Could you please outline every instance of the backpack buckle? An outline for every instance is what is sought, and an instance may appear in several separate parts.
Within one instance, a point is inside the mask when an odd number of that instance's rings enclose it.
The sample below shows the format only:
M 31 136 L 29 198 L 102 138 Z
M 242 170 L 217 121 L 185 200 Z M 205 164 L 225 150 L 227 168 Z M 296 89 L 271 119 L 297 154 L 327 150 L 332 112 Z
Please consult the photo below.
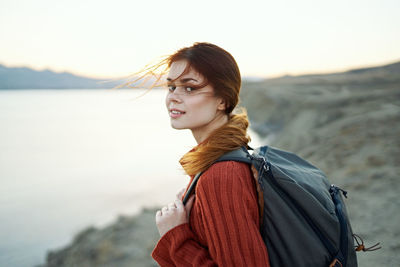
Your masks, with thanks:
M 261 157 L 262 161 L 263 168 L 265 172 L 268 172 L 269 170 L 270 169 L 268 164 L 264 157 Z
M 343 192 L 342 193 L 346 199 L 347 197 L 347 191 L 344 190 L 340 188 L 333 184 L 330 187 L 329 191 L 331 195 L 332 196 L 333 196 L 339 193 L 339 192 Z
M 269 167 L 268 164 L 265 163 L 263 166 L 265 172 L 266 170 L 266 172 L 269 171 Z

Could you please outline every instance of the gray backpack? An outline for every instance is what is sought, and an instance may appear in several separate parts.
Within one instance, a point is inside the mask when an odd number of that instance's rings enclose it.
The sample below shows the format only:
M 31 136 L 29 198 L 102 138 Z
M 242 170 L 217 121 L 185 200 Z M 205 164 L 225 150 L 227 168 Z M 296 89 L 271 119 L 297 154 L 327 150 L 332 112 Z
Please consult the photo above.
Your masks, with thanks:
M 271 267 L 290 267 L 294 266 L 321 267 L 331 266 L 336 267 L 350 267 L 357 266 L 357 260 L 353 240 L 353 234 L 341 193 L 346 196 L 347 192 L 329 183 L 323 172 L 295 154 L 267 146 L 256 149 L 251 155 L 245 147 L 225 154 L 215 162 L 226 161 L 238 161 L 250 164 L 253 174 L 257 181 L 260 211 L 261 234 L 266 245 L 268 251 Z M 185 203 L 195 187 L 201 173 L 198 173 L 194 178 L 183 201 Z

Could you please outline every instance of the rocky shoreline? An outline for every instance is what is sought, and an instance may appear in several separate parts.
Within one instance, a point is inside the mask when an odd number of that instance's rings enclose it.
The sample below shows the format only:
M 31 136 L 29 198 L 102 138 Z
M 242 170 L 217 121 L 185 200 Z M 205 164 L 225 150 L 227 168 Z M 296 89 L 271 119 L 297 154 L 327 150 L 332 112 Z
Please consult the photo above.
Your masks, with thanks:
M 290 76 L 243 84 L 241 105 L 247 108 L 253 129 L 263 137 L 267 137 L 272 146 L 295 152 L 323 170 L 332 182 L 338 184 L 349 192 L 347 204 L 354 232 L 364 237 L 367 246 L 381 241 L 382 249 L 378 251 L 358 254 L 359 266 L 394 266 L 400 262 L 400 225 L 399 200 L 398 196 L 400 185 L 400 62 L 380 67 L 354 70 L 341 73 L 318 75 Z M 155 209 L 144 209 L 141 214 L 133 217 L 121 216 L 112 224 L 102 229 L 90 227 L 80 232 L 69 245 L 62 249 L 48 252 L 46 262 L 39 267 L 66 266 L 158 266 L 149 256 L 159 237 L 154 222 Z
M 151 259 L 150 254 L 159 237 L 157 229 L 154 222 L 154 215 L 157 209 L 144 209 L 139 215 L 133 216 L 119 216 L 115 222 L 104 228 L 98 229 L 90 226 L 76 235 L 71 243 L 62 249 L 48 252 L 45 264 L 36 266 L 37 267 L 46 267 L 73 266 L 85 267 L 96 266 L 108 266 L 129 267 L 134 266 L 153 267 L 158 266 L 156 262 Z

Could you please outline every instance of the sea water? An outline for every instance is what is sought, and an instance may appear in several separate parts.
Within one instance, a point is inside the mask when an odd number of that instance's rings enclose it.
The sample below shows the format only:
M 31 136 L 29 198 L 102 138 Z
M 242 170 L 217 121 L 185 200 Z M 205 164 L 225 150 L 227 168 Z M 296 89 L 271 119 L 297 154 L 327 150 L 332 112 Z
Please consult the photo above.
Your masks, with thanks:
M 90 225 L 101 227 L 113 222 L 119 214 L 128 215 L 138 214 L 141 208 L 164 205 L 174 199 L 176 193 L 188 183 L 188 177 L 184 175 L 178 161 L 182 155 L 197 144 L 189 130 L 175 130 L 170 127 L 169 119 L 165 106 L 165 90 L 97 90 L 87 89 L 69 90 L 0 90 L 0 266 L 32 266 L 45 262 L 46 251 L 63 247 L 69 243 L 74 235 Z M 254 147 L 258 145 L 257 135 L 251 133 Z

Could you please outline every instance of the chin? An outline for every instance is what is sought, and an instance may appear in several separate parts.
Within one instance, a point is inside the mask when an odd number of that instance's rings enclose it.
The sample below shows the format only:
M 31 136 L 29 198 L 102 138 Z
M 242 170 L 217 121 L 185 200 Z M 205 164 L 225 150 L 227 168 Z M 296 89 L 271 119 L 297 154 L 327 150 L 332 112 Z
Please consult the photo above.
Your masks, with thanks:
M 187 129 L 187 127 L 185 127 L 176 123 L 171 122 L 171 127 L 174 129 L 178 130 Z

